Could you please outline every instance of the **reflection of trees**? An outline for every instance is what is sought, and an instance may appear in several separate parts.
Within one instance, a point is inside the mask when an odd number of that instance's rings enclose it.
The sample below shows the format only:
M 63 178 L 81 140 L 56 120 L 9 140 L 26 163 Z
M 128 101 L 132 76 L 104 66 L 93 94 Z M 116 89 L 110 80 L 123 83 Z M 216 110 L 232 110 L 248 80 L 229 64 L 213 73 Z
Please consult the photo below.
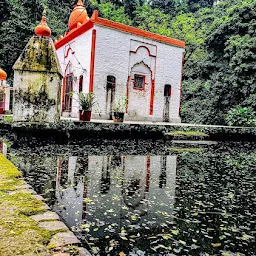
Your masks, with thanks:
M 57 156 L 44 155 L 44 152 L 37 154 L 29 154 L 25 151 L 20 151 L 12 149 L 10 157 L 10 160 L 14 162 L 17 167 L 22 173 L 26 181 L 34 188 L 37 193 L 42 195 L 46 200 L 48 205 L 53 205 L 56 199 L 55 192 L 55 172 L 56 168 Z
M 242 255 L 251 255 L 249 251 L 255 251 L 255 244 L 253 240 L 247 239 L 246 241 L 242 239 L 244 233 L 249 236 L 254 236 L 253 232 L 254 228 L 251 221 L 255 216 L 255 190 L 253 178 L 256 170 L 252 163 L 255 165 L 255 154 L 253 159 L 252 155 L 238 153 L 235 148 L 232 153 L 210 151 L 199 154 L 189 153 L 184 154 L 179 157 L 179 168 L 178 179 L 179 185 L 176 191 L 176 225 L 186 234 L 186 238 L 181 236 L 179 238 L 187 242 L 188 247 L 191 241 L 185 239 L 192 236 L 201 246 L 190 255 L 198 255 L 203 252 L 211 255 L 215 255 L 225 246 L 225 250 L 230 251 L 230 255 L 238 252 Z M 221 245 L 217 248 L 213 248 L 212 243 L 218 243 Z M 195 232 L 196 229 L 201 232 Z

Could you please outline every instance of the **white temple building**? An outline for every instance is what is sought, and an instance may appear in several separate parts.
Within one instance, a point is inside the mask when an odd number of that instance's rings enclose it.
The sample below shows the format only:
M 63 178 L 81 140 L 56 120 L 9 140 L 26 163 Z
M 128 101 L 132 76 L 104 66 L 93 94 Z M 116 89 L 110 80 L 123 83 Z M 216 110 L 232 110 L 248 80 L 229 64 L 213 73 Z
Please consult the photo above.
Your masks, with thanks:
M 126 98 L 127 105 L 125 107 L 125 120 L 139 121 L 170 122 L 181 122 L 179 113 L 181 97 L 181 88 L 183 57 L 185 49 L 185 43 L 181 41 L 156 34 L 98 17 L 98 11 L 95 11 L 90 19 L 82 2 L 83 1 L 79 0 L 72 13 L 69 20 L 69 27 L 70 31 L 65 33 L 64 37 L 60 37 L 58 41 L 55 41 L 55 46 L 64 76 L 62 87 L 62 115 L 68 117 L 78 117 L 79 112 L 78 93 L 83 92 L 88 93 L 93 91 L 97 103 L 94 105 L 92 118 L 103 119 L 111 119 L 114 106 L 120 99 Z

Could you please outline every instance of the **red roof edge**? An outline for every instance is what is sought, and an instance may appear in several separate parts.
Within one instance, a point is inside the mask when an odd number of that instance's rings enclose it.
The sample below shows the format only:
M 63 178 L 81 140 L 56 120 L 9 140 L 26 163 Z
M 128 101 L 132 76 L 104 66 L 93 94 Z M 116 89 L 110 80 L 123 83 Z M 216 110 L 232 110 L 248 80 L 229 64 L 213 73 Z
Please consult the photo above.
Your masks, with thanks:
M 93 28 L 94 24 L 92 21 L 93 20 L 88 20 L 88 21 L 82 24 L 82 25 L 75 29 L 70 31 L 71 32 L 66 32 L 64 37 L 57 42 L 56 41 L 55 46 L 56 50 L 57 50 L 61 47 L 68 43 L 72 40 L 79 36 L 80 35 L 84 33 L 92 28 Z
M 79 27 L 69 32 L 68 33 L 64 38 L 58 41 L 55 45 L 56 49 L 58 49 L 80 35 L 92 28 L 95 24 L 106 27 L 121 31 L 149 39 L 175 46 L 182 48 L 185 48 L 185 42 L 175 39 L 164 36 L 150 32 L 130 26 L 116 22 L 101 18 L 98 17 L 98 12 L 99 11 L 95 10 L 90 20 L 83 24 Z

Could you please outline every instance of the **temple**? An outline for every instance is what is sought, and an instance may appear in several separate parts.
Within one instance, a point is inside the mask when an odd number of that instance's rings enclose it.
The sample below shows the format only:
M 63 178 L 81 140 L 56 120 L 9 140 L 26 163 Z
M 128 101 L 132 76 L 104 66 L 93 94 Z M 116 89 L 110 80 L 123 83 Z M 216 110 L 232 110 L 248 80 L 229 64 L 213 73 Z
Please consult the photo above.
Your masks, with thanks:
M 78 96 L 79 92 L 93 92 L 97 102 L 93 108 L 92 118 L 101 119 L 111 119 L 113 110 L 120 99 L 126 98 L 125 111 L 125 120 L 136 121 L 173 122 L 177 123 L 181 122 L 179 113 L 181 97 L 181 87 L 183 56 L 185 49 L 185 43 L 181 41 L 108 20 L 99 17 L 96 10 L 90 19 L 83 2 L 79 0 L 71 14 L 68 23 L 69 31 L 55 41 L 55 46 L 64 76 L 62 87 L 62 116 L 69 117 L 78 117 L 79 109 Z

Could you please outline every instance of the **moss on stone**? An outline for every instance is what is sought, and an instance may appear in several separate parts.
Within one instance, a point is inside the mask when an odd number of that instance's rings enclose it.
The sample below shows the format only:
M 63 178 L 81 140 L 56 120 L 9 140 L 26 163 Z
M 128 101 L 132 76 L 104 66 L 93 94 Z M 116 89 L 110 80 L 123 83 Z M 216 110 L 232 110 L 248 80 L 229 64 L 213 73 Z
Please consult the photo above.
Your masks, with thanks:
M 174 131 L 167 133 L 166 134 L 166 135 L 181 136 L 187 136 L 192 137 L 190 136 L 197 137 L 204 137 L 208 136 L 208 135 L 202 132 L 196 131 L 181 131 L 177 130 L 179 131 Z
M 18 186 L 26 184 L 18 178 L 22 175 L 21 174 L 12 163 L 5 158 L 1 153 L 0 156 L 0 238 L 0 255 L 10 256 L 17 255 L 51 255 L 52 253 L 46 246 L 49 242 L 52 235 L 50 232 L 40 228 L 34 220 L 28 216 L 39 213 L 44 211 L 42 202 L 38 200 L 28 193 L 18 191 Z M 15 194 L 9 194 L 10 191 L 17 190 Z
M 27 44 L 25 48 L 18 59 L 15 63 L 13 67 L 14 70 L 31 71 L 37 71 L 62 74 L 53 42 L 51 38 L 43 37 L 32 37 Z
M 169 149 L 173 152 L 180 153 L 186 152 L 199 153 L 203 152 L 203 148 L 171 148 Z

